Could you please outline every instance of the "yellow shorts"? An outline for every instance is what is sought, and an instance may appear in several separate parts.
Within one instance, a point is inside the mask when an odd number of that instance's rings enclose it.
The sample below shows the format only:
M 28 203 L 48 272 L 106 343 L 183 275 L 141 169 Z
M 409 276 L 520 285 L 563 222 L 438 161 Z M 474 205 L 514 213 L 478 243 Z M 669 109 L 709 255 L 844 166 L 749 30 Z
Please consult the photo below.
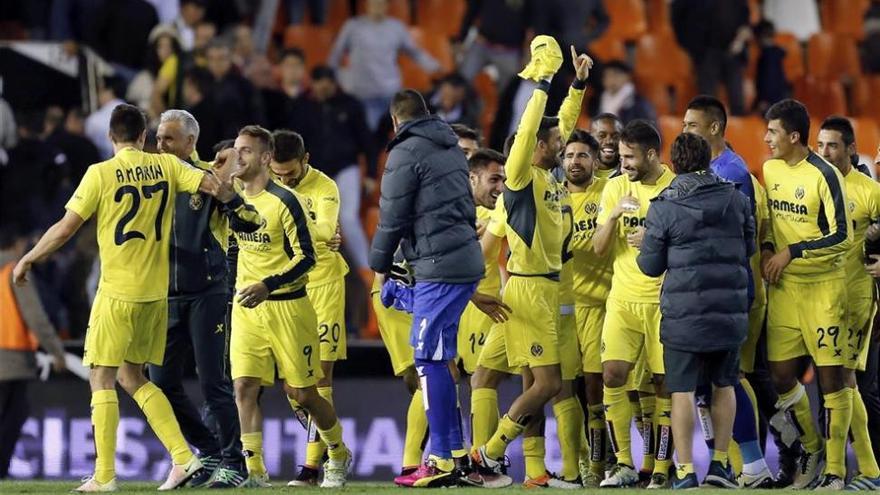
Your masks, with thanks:
M 580 348 L 578 344 L 577 323 L 573 305 L 566 305 L 561 307 L 559 321 L 558 339 L 559 343 L 559 353 L 561 368 L 561 375 L 563 380 L 573 380 L 581 374 L 581 364 L 582 360 L 581 355 Z
M 843 278 L 809 283 L 799 283 L 782 281 L 768 287 L 767 341 L 769 361 L 785 361 L 807 355 L 811 356 L 817 366 L 828 366 L 845 365 L 847 358 L 845 351 L 848 344 L 845 282 Z
M 519 374 L 519 369 L 510 366 L 508 360 L 504 324 L 493 324 L 489 332 L 482 350 L 477 359 L 477 366 L 504 373 L 511 374 Z
M 276 365 L 279 377 L 292 388 L 304 388 L 315 385 L 323 376 L 320 365 L 319 344 L 315 311 L 307 295 L 296 299 L 286 300 L 268 300 L 253 308 L 243 308 L 236 299 L 233 304 L 231 319 L 230 361 L 232 379 L 244 377 L 260 378 L 264 386 L 271 386 L 274 382 Z
M 637 303 L 623 301 L 609 297 L 606 304 L 606 313 L 602 333 L 601 356 L 602 362 L 614 360 L 618 360 L 636 364 L 643 346 L 646 352 L 646 362 L 651 373 L 664 375 L 663 347 L 660 341 L 660 326 L 661 316 L 659 303 Z
M 627 380 L 626 389 L 629 391 L 633 391 L 651 394 L 656 393 L 655 383 L 653 373 L 651 372 L 647 363 L 647 354 L 643 348 L 636 362 L 633 366 Z
M 308 294 L 316 313 L 318 325 L 320 348 L 320 361 L 331 361 L 343 360 L 347 358 L 345 311 L 345 288 L 344 279 L 340 277 L 337 280 L 308 289 Z
M 848 302 L 848 320 L 847 333 L 848 341 L 846 353 L 847 360 L 846 367 L 853 370 L 864 371 L 866 367 L 873 322 L 877 309 L 877 302 L 872 298 L 850 298 Z
M 464 311 L 460 320 L 457 339 L 457 348 L 458 356 L 466 373 L 472 374 L 476 368 L 480 354 L 485 344 L 491 328 L 494 323 L 490 317 L 481 311 L 472 303 L 469 303 Z
M 105 296 L 99 290 L 91 310 L 85 341 L 83 364 L 89 366 L 119 367 L 125 362 L 136 364 L 150 363 L 158 365 L 163 364 L 166 341 L 168 313 L 167 299 L 147 302 L 128 302 Z
M 602 366 L 600 354 L 602 326 L 605 319 L 606 310 L 604 305 L 589 306 L 583 306 L 577 305 L 575 311 L 579 346 L 582 357 L 582 371 L 585 373 L 602 373 Z
M 374 292 L 371 298 L 381 337 L 389 354 L 390 359 L 395 376 L 402 376 L 408 368 L 414 366 L 414 352 L 410 342 L 410 336 L 412 325 L 412 318 L 411 314 L 384 307 L 381 301 L 379 292 Z
M 558 334 L 558 323 L 559 307 L 558 303 L 559 283 L 543 277 L 510 276 L 504 291 L 503 300 L 512 310 L 509 320 L 504 324 L 508 361 L 510 367 L 540 367 L 560 364 Z
M 754 370 L 754 366 L 758 341 L 761 335 L 766 317 L 767 308 L 766 304 L 753 304 L 749 313 L 749 327 L 747 337 L 740 349 L 740 370 L 745 373 L 752 373 Z

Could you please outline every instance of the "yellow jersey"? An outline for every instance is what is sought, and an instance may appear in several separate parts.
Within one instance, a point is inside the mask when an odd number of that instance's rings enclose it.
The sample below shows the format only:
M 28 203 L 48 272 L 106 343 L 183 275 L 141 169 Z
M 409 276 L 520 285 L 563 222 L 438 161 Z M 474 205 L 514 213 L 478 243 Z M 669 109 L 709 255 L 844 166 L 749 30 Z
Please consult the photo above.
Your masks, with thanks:
M 668 187 L 675 175 L 664 163 L 661 174 L 654 185 L 649 185 L 630 181 L 627 176 L 619 176 L 609 180 L 602 193 L 597 221 L 599 227 L 608 222 L 611 213 L 623 197 L 630 195 L 638 200 L 639 210 L 625 213 L 617 220 L 618 224 L 612 243 L 610 255 L 613 259 L 613 276 L 609 296 L 628 302 L 659 303 L 660 292 L 662 277 L 648 277 L 641 272 L 636 261 L 639 250 L 627 243 L 627 235 L 634 233 L 640 227 L 644 227 L 650 201 Z
M 873 294 L 873 281 L 871 276 L 864 271 L 864 249 L 867 229 L 872 223 L 880 218 L 880 184 L 854 168 L 844 177 L 846 191 L 847 205 L 851 218 L 853 234 L 853 240 L 847 254 L 845 263 L 848 295 L 856 297 L 871 298 Z
M 573 286 L 575 302 L 580 305 L 604 305 L 610 291 L 612 278 L 612 257 L 608 254 L 600 257 L 593 250 L 592 238 L 598 228 L 597 220 L 602 193 L 608 183 L 607 179 L 595 176 L 584 192 L 570 192 L 574 230 L 570 245 L 574 260 Z
M 783 270 L 781 278 L 789 281 L 813 282 L 844 277 L 843 264 L 853 238 L 849 212 L 846 206 L 846 191 L 843 178 L 838 170 L 816 154 L 810 151 L 805 159 L 790 167 L 784 160 L 773 159 L 765 162 L 763 167 L 770 217 L 770 235 L 776 251 L 788 246 L 793 261 Z
M 536 135 L 547 103 L 546 87 L 540 86 L 534 91 L 524 111 L 508 158 L 505 165 L 506 178 L 503 202 L 507 215 L 507 238 L 511 253 L 507 268 L 512 275 L 557 277 L 562 267 L 561 257 L 563 237 L 563 222 L 560 202 L 561 194 L 559 184 L 550 172 L 530 163 L 537 143 Z M 575 126 L 580 111 L 584 90 L 571 87 L 560 109 L 559 120 L 560 135 L 563 142 L 567 140 Z
M 339 279 L 348 273 L 348 266 L 339 252 L 330 250 L 326 243 L 335 236 L 339 222 L 340 201 L 338 188 L 335 182 L 328 176 L 314 167 L 309 166 L 307 173 L 293 189 L 305 203 L 308 214 L 312 221 L 312 239 L 317 260 L 314 268 L 309 274 L 308 288 L 316 287 Z
M 133 302 L 146 302 L 166 299 L 168 294 L 170 257 L 170 236 L 174 206 L 173 201 L 179 191 L 193 193 L 198 191 L 204 172 L 185 163 L 173 155 L 148 153 L 127 146 L 110 159 L 90 166 L 65 208 L 86 220 L 96 215 L 97 236 L 101 266 L 99 289 L 103 294 L 119 300 Z
M 477 288 L 478 292 L 489 295 L 498 296 L 501 290 L 501 280 L 500 269 L 498 262 L 501 247 L 501 243 L 496 243 L 497 245 L 493 252 L 484 257 L 485 267 L 485 276 L 479 284 Z M 488 231 L 494 211 L 477 205 L 476 210 L 477 224 L 485 224 Z M 497 211 L 501 205 L 496 206 Z M 496 237 L 504 237 L 502 235 Z
M 760 246 L 768 240 L 769 222 L 769 212 L 766 191 L 754 175 L 750 175 L 755 196 L 755 213 L 756 251 L 750 259 L 750 264 L 754 286 L 754 304 L 766 304 L 767 299 L 765 282 L 762 277 Z
M 601 169 L 597 167 L 594 172 L 594 177 L 603 179 L 608 180 L 619 174 L 619 168 L 605 169 Z
M 573 253 L 571 247 L 571 242 L 574 231 L 574 223 L 572 209 L 572 201 L 569 193 L 563 184 L 558 184 L 563 222 L 563 240 L 561 254 L 562 267 L 560 275 L 559 302 L 560 306 L 573 306 L 575 303 L 573 270 Z
M 257 283 L 262 282 L 270 289 L 270 298 L 304 289 L 308 279 L 307 273 L 316 265 L 316 256 L 310 228 L 310 219 L 303 205 L 304 201 L 291 189 L 270 180 L 264 190 L 254 195 L 244 194 L 244 201 L 255 208 L 262 218 L 264 224 L 256 231 L 251 233 L 235 232 L 239 251 L 237 267 L 236 291 Z

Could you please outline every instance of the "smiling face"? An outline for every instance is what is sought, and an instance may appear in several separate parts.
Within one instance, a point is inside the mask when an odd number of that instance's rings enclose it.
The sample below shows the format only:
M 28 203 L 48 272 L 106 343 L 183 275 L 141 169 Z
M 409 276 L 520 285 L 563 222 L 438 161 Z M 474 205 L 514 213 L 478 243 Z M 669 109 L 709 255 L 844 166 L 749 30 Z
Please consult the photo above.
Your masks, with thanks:
M 682 132 L 698 135 L 711 143 L 718 130 L 717 122 L 713 122 L 708 113 L 700 110 L 688 109 L 685 114 L 683 121 Z
M 818 134 L 817 152 L 827 161 L 842 171 L 846 170 L 850 164 L 850 158 L 855 152 L 855 144 L 846 147 L 841 132 L 835 130 L 821 129 Z
M 492 161 L 482 168 L 469 174 L 471 184 L 475 203 L 479 206 L 489 209 L 495 209 L 498 197 L 502 194 L 504 183 L 506 177 L 503 164 Z
M 619 145 L 621 130 L 620 126 L 614 119 L 602 119 L 593 122 L 591 129 L 591 133 L 599 143 L 599 152 L 597 157 L 601 165 L 606 169 L 611 169 L 616 168 L 620 165 Z
M 178 121 L 169 120 L 160 124 L 158 127 L 156 136 L 158 150 L 163 153 L 169 153 L 174 155 L 183 160 L 187 160 L 192 153 L 195 145 L 195 138 L 191 135 L 186 135 L 183 125 Z
M 652 149 L 645 151 L 642 146 L 634 143 L 630 144 L 621 141 L 619 144 L 619 150 L 621 162 L 621 172 L 625 174 L 631 182 L 641 181 L 647 174 L 650 167 L 651 159 L 656 155 L 656 151 Z
M 270 163 L 270 169 L 274 177 L 287 187 L 294 188 L 298 183 L 302 174 L 303 169 L 308 159 L 308 152 L 302 159 L 294 159 L 284 162 L 278 162 L 273 159 Z
M 591 181 L 593 176 L 595 164 L 595 160 L 589 147 L 585 143 L 573 142 L 566 146 L 563 156 L 563 166 L 566 178 L 568 182 L 576 186 L 583 186 Z
M 242 181 L 248 182 L 258 176 L 269 163 L 271 160 L 271 152 L 263 146 L 259 139 L 245 134 L 238 136 L 235 140 L 234 147 L 238 154 L 238 162 L 234 170 Z
M 799 133 L 795 132 L 790 133 L 786 131 L 782 125 L 782 121 L 778 119 L 773 119 L 768 122 L 767 126 L 767 130 L 765 134 L 764 141 L 768 146 L 770 150 L 772 158 L 777 159 L 783 159 L 792 153 L 799 139 Z

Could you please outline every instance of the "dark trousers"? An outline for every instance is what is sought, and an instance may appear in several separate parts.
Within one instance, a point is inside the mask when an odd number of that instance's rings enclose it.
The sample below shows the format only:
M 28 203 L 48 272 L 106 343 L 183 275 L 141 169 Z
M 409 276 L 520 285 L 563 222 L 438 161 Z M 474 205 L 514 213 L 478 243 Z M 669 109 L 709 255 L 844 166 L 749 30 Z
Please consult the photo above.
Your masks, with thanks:
M 869 352 L 865 372 L 856 372 L 857 383 L 859 390 L 867 410 L 869 435 L 871 440 L 875 458 L 880 459 L 880 385 L 878 385 L 878 373 L 880 373 L 880 348 L 877 341 L 872 339 L 869 345 Z M 878 331 L 875 325 L 874 331 Z
M 0 381 L 0 479 L 7 478 L 10 462 L 17 442 L 20 436 L 22 428 L 27 419 L 29 412 L 29 406 L 27 394 L 27 380 L 11 380 L 9 381 Z
M 226 320 L 227 297 L 225 293 L 169 298 L 169 325 L 163 366 L 149 365 L 149 378 L 167 395 L 186 441 L 196 447 L 202 455 L 222 456 L 224 462 L 242 463 L 239 421 L 229 374 L 227 348 L 229 336 L 229 327 Z M 182 382 L 184 368 L 191 351 L 194 355 L 199 382 L 206 404 L 204 421 L 196 407 L 186 394 Z
M 744 115 L 745 111 L 743 85 L 743 63 L 740 57 L 731 54 L 726 50 L 714 48 L 707 48 L 702 58 L 696 65 L 698 89 L 701 94 L 716 95 L 719 82 L 723 83 L 728 95 L 730 114 L 735 115 Z

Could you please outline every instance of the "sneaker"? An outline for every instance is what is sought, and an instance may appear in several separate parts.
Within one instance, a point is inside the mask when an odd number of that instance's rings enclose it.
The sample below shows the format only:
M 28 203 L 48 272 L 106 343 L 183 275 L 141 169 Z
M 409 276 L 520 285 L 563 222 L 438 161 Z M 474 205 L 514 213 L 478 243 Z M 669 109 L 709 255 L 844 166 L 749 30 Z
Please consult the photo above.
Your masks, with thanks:
M 691 489 L 696 489 L 701 488 L 697 477 L 695 473 L 690 473 L 684 476 L 686 477 L 680 479 L 676 476 L 673 476 L 670 484 L 670 488 L 674 490 Z
M 239 487 L 242 488 L 269 488 L 273 486 L 269 482 L 269 478 L 267 473 L 257 475 L 249 475 L 243 482 Z
M 228 489 L 241 487 L 248 478 L 248 473 L 242 464 L 236 465 L 227 464 L 221 466 L 218 470 L 213 480 L 207 487 L 211 489 Z
M 803 452 L 798 462 L 798 468 L 796 472 L 793 484 L 791 485 L 793 489 L 804 489 L 809 487 L 814 484 L 821 476 L 824 463 L 824 448 L 816 453 Z
M 776 481 L 773 487 L 778 489 L 790 487 L 793 483 L 798 469 L 798 461 L 802 452 L 799 444 L 794 448 L 781 450 L 779 454 L 779 468 L 776 475 Z
M 197 456 L 192 455 L 191 459 L 185 464 L 181 465 L 173 464 L 166 481 L 157 490 L 164 491 L 173 490 L 183 486 L 198 474 L 203 469 L 203 465 Z
M 567 480 L 555 474 L 551 474 L 551 477 L 548 484 L 550 488 L 562 489 L 567 490 L 579 490 L 583 488 L 583 484 L 581 478 L 579 477 L 574 480 Z
M 468 487 L 484 487 L 484 482 L 483 478 L 472 464 L 471 462 L 470 455 L 465 455 L 454 459 L 455 467 L 453 471 L 453 476 L 457 479 L 458 485 Z
M 95 480 L 93 476 L 88 476 L 81 481 L 83 481 L 82 485 L 71 491 L 78 493 L 103 492 L 113 492 L 118 491 L 118 488 L 115 477 L 106 483 L 101 483 Z
M 755 475 L 750 475 L 743 472 L 737 478 L 737 483 L 741 489 L 769 489 L 774 488 L 776 483 L 769 469 L 767 468 Z
M 638 470 L 638 476 L 639 480 L 637 484 L 637 488 L 646 488 L 650 484 L 653 474 L 653 470 Z
M 323 488 L 340 488 L 345 486 L 346 480 L 353 462 L 353 457 L 351 452 L 344 445 L 339 447 L 346 449 L 346 458 L 341 461 L 336 461 L 332 459 L 328 459 L 324 466 L 324 479 L 320 486 Z
M 724 465 L 719 461 L 711 461 L 707 474 L 703 482 L 703 485 L 717 488 L 728 489 L 735 489 L 739 488 L 736 478 L 730 464 Z
M 880 478 L 872 478 L 858 473 L 845 488 L 846 490 L 855 491 L 880 491 Z
M 220 456 L 207 455 L 199 458 L 204 468 L 194 476 L 192 478 L 189 484 L 190 487 L 195 488 L 206 486 L 212 482 L 218 470 L 222 460 Z
M 600 488 L 618 488 L 633 487 L 637 484 L 639 479 L 638 474 L 633 467 L 623 464 L 617 464 L 612 468 L 608 477 L 600 482 Z
M 588 472 L 587 475 L 583 479 L 583 486 L 586 488 L 598 488 L 603 479 L 604 479 L 602 475 L 592 472 Z
M 580 457 L 578 464 L 579 475 L 582 480 L 586 480 L 589 476 L 591 471 L 591 462 L 589 457 Z
M 543 488 L 550 488 L 550 481 L 552 477 L 549 472 L 545 472 L 543 475 L 537 478 L 526 478 L 523 483 L 522 487 L 526 489 Z
M 306 466 L 300 466 L 300 471 L 298 475 L 295 479 L 288 482 L 287 486 L 294 487 L 316 487 L 318 484 L 319 472 L 317 469 Z
M 814 489 L 818 491 L 821 490 L 843 490 L 845 487 L 845 481 L 840 477 L 836 475 L 830 474 L 825 474 L 819 483 Z
M 669 479 L 667 475 L 663 473 L 654 473 L 651 477 L 650 483 L 647 485 L 646 489 L 665 489 L 669 488 Z
M 393 482 L 399 486 L 408 487 L 434 488 L 455 486 L 457 482 L 451 471 L 446 471 L 439 468 L 436 463 L 435 459 L 429 457 L 416 471 L 406 476 L 396 477 Z
M 485 446 L 473 448 L 471 452 L 471 461 L 472 465 L 483 479 L 483 486 L 486 488 L 505 488 L 513 484 L 513 479 L 504 473 L 505 467 L 504 459 L 491 459 L 485 452 Z
M 418 470 L 419 466 L 409 466 L 405 467 L 402 467 L 399 476 L 407 476 L 413 473 L 417 470 Z

